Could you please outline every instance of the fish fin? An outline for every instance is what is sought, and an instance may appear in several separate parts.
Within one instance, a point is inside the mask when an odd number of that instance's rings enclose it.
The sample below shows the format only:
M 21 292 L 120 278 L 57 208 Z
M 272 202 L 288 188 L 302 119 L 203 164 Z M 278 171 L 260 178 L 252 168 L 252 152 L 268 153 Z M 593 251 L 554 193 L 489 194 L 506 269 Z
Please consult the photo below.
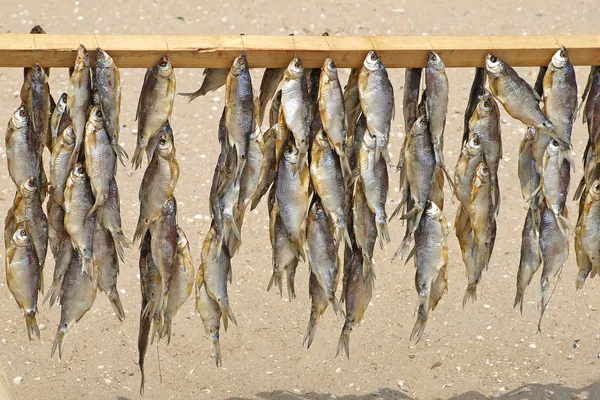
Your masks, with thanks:
M 477 299 L 477 295 L 476 288 L 477 290 L 477 285 L 473 283 L 469 283 L 465 292 L 465 294 L 463 298 L 463 308 L 465 307 L 469 299 L 471 302 L 475 302 Z
M 416 252 L 416 244 L 410 251 L 406 257 L 405 262 L 405 266 L 409 261 L 409 260 L 415 256 Z M 409 246 L 407 242 L 405 249 L 404 247 L 404 250 L 408 249 Z
M 421 339 L 424 332 L 426 326 L 427 320 L 422 320 L 418 317 L 417 319 L 411 333 L 409 341 L 413 341 L 414 339 L 414 345 L 418 344 Z
M 524 293 L 517 289 L 517 291 L 514 302 L 513 309 L 517 307 L 518 304 L 519 306 L 521 315 L 523 313 Z
M 137 170 L 142 165 L 143 157 L 143 153 L 145 149 L 138 146 L 136 146 L 135 150 L 132 157 L 132 167 Z
M 390 221 L 398 215 L 402 210 L 402 208 L 406 202 L 406 199 L 403 195 L 403 197 L 399 204 L 398 204 L 393 212 L 390 217 L 389 220 Z M 400 218 L 402 219 L 406 219 L 401 216 Z
M 585 177 L 582 177 L 576 189 L 575 193 L 573 197 L 573 200 L 576 201 L 580 199 L 585 189 L 586 184 Z
M 136 228 L 133 241 L 134 243 L 144 235 L 145 235 L 147 229 L 147 225 L 141 215 L 140 214 Z
M 237 322 L 233 313 L 230 307 L 226 306 L 227 307 L 221 307 L 222 318 L 223 320 L 223 324 L 225 331 L 227 330 L 228 322 L 228 320 L 231 320 L 237 326 Z
M 349 323 L 346 322 L 341 332 L 339 340 L 336 355 L 336 359 L 342 350 L 345 352 L 345 353 L 348 359 L 350 358 L 349 345 L 349 339 L 352 328 L 349 324 Z

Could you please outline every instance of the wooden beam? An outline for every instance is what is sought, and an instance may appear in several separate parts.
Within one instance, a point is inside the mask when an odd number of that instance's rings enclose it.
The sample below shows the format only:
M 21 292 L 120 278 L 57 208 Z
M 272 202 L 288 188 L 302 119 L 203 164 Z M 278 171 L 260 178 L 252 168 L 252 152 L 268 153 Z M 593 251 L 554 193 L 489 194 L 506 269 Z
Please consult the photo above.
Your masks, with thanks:
M 360 67 L 369 50 L 374 48 L 380 53 L 387 68 L 424 67 L 428 51 L 433 49 L 439 53 L 447 67 L 483 67 L 486 53 L 493 52 L 513 66 L 543 66 L 548 64 L 553 53 L 562 45 L 568 49 L 573 65 L 600 65 L 600 35 L 530 36 L 365 36 L 256 36 L 252 35 L 234 36 L 116 35 L 62 35 L 0 34 L 0 67 L 21 67 L 30 66 L 37 62 L 46 67 L 68 67 L 73 65 L 77 48 L 80 43 L 90 50 L 90 55 L 93 61 L 93 49 L 100 47 L 109 53 L 120 68 L 144 68 L 153 66 L 163 54 L 168 54 L 176 68 L 227 68 L 241 51 L 245 51 L 251 68 L 285 67 L 296 54 L 307 68 L 321 67 L 325 57 L 332 56 L 339 67 Z

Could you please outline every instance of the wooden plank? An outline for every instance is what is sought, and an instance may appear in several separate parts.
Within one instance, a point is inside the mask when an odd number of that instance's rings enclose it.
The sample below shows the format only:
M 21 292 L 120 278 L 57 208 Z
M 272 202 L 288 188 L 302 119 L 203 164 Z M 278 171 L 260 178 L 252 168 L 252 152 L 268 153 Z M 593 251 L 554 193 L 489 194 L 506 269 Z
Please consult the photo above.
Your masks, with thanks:
M 109 53 L 120 68 L 143 68 L 153 66 L 163 54 L 167 54 L 176 68 L 229 67 L 236 56 L 242 51 L 246 52 L 250 67 L 285 67 L 296 54 L 307 68 L 321 67 L 325 57 L 333 57 L 339 67 L 360 67 L 369 50 L 375 49 L 381 54 L 384 64 L 389 68 L 425 66 L 428 52 L 433 49 L 438 52 L 448 67 L 467 67 L 484 66 L 486 53 L 492 52 L 513 66 L 546 66 L 559 45 L 567 46 L 573 65 L 600 65 L 600 35 L 528 36 L 359 36 L 256 36 L 252 35 L 236 36 L 114 35 L 62 35 L 0 34 L 0 67 L 26 67 L 38 62 L 45 67 L 68 67 L 73 65 L 77 48 L 81 43 L 88 48 L 93 62 L 95 48 L 100 47 Z

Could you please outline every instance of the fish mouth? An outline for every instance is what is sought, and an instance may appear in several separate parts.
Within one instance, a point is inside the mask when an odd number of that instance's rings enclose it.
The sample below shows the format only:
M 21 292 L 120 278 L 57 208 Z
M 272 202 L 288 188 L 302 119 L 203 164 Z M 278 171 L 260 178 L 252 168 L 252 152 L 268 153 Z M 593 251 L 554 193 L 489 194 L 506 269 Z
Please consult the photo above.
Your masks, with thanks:
M 552 60 L 552 64 L 555 68 L 560 69 L 564 68 L 568 62 L 568 54 L 567 49 L 563 46 L 553 55 Z

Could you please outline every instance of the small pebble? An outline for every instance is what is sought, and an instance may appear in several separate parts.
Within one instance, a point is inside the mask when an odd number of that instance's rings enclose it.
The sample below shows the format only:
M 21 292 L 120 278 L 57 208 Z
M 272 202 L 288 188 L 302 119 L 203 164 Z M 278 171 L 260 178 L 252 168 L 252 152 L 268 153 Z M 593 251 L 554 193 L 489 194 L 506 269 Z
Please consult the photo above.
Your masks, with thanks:
M 105 384 L 109 385 L 110 384 L 113 382 L 109 379 L 107 378 L 104 379 Z
M 568 355 L 567 359 L 571 360 L 575 358 L 576 357 L 572 354 L 571 354 L 569 355 Z
M 1 340 L 3 344 L 7 344 L 8 342 L 8 340 L 4 338 Z
M 201 214 L 197 213 L 199 214 L 194 215 L 193 219 L 194 218 L 196 220 L 201 220 L 203 218 Z
M 483 341 L 484 339 L 484 337 L 480 335 L 479 335 L 474 338 L 478 341 Z
M 338 373 L 342 372 L 341 371 L 341 368 L 339 367 L 337 368 L 336 368 L 335 372 Z
M 13 383 L 16 385 L 20 385 L 23 380 L 23 377 L 22 376 L 18 376 L 13 379 Z
M 267 371 L 266 373 L 267 375 L 271 375 L 274 373 L 271 371 Z
M 104 366 L 103 365 L 99 365 L 98 364 L 97 369 L 102 370 L 100 369 L 104 369 Z
M 537 348 L 536 347 L 536 344 L 535 343 L 531 343 L 530 345 L 529 343 L 529 347 L 533 349 Z
M 490 305 L 486 304 L 485 305 L 484 303 L 483 308 L 488 309 L 492 308 L 491 307 Z
M 39 324 L 39 326 L 38 326 L 41 332 L 42 331 L 46 329 L 46 324 Z

